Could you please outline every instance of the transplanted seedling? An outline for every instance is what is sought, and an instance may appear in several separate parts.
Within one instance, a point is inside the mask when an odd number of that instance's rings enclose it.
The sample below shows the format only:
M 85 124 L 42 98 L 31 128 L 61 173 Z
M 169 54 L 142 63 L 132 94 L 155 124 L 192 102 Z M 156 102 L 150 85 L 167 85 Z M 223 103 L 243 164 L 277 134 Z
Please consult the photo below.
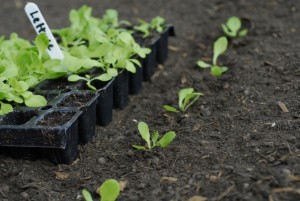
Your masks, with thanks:
M 138 26 L 134 26 L 134 29 L 142 33 L 143 33 L 143 38 L 147 38 L 150 37 L 153 32 L 159 33 L 163 32 L 163 31 L 165 27 L 165 19 L 159 16 L 153 18 L 150 23 L 147 22 L 143 20 L 139 19 L 139 24 Z
M 178 104 L 180 111 L 184 112 L 193 104 L 197 101 L 199 97 L 203 95 L 203 94 L 198 92 L 194 92 L 194 89 L 192 88 L 183 88 L 185 89 L 181 89 L 178 93 Z M 173 112 L 180 112 L 176 108 L 168 105 L 165 105 L 163 106 L 166 111 Z
M 211 70 L 211 74 L 214 76 L 218 77 L 228 70 L 228 68 L 224 66 L 219 66 L 217 61 L 218 57 L 226 51 L 228 46 L 228 41 L 226 37 L 222 36 L 223 37 L 219 37 L 214 43 L 213 54 L 213 63 L 211 64 L 209 64 L 200 59 L 197 63 L 197 65 L 201 68 L 210 68 Z
M 97 191 L 100 195 L 101 196 L 100 201 L 115 201 L 118 197 L 120 193 L 120 186 L 118 181 L 113 179 L 108 179 L 99 187 Z M 90 192 L 85 189 L 83 189 L 82 192 L 82 194 L 85 200 L 88 201 L 93 201 L 92 197 L 90 193 Z
M 247 35 L 248 31 L 247 29 L 241 29 L 242 24 L 240 19 L 237 17 L 236 16 L 232 16 L 227 20 L 225 24 L 222 24 L 222 28 L 225 34 L 230 37 L 242 37 L 246 35 Z
M 91 89 L 93 90 L 97 90 L 97 88 L 96 87 L 92 85 L 92 82 L 96 80 L 103 81 L 103 82 L 111 80 L 114 77 L 118 75 L 118 71 L 115 69 L 111 68 L 107 70 L 107 72 L 95 77 L 91 78 L 91 76 L 90 75 L 80 76 L 76 74 L 73 74 L 68 77 L 68 81 L 72 82 L 76 82 L 77 81 L 82 80 L 86 81 L 86 85 Z
M 147 124 L 143 122 L 139 122 L 138 127 L 138 129 L 143 140 L 145 140 L 146 144 L 145 146 L 137 145 L 131 145 L 135 148 L 141 150 L 150 150 L 157 146 L 162 148 L 166 148 L 174 139 L 176 137 L 176 133 L 174 131 L 170 131 L 164 134 L 162 138 L 159 139 L 159 135 L 158 131 L 154 131 L 151 136 L 150 133 L 150 132 Z

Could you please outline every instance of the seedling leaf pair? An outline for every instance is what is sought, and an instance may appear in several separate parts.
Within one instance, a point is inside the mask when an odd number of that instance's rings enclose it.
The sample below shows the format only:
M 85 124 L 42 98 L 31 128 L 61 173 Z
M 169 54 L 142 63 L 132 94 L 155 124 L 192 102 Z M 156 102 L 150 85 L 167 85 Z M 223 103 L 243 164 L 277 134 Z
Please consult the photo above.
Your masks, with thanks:
M 214 76 L 218 77 L 228 70 L 229 69 L 225 66 L 219 66 L 217 61 L 218 61 L 219 56 L 223 54 L 227 49 L 228 45 L 228 41 L 226 37 L 222 36 L 223 37 L 219 37 L 214 43 L 213 54 L 213 63 L 211 64 L 209 64 L 203 61 L 204 60 L 200 60 L 197 62 L 197 66 L 201 68 L 210 68 L 211 70 L 211 74 Z
M 203 94 L 198 92 L 194 92 L 194 89 L 192 88 L 183 88 L 185 89 L 181 89 L 178 93 L 178 104 L 180 111 L 184 112 L 193 104 L 197 101 L 199 97 L 203 95 Z M 167 105 L 165 105 L 163 106 L 166 111 L 173 112 L 180 112 L 175 108 L 174 107 Z
M 241 20 L 237 17 L 236 16 L 232 16 L 227 20 L 225 24 L 222 24 L 222 28 L 225 34 L 230 37 L 242 37 L 246 35 L 247 35 L 248 31 L 247 29 L 242 29 L 241 31 L 241 27 L 242 25 Z
M 138 127 L 139 132 L 143 140 L 146 142 L 146 146 L 136 145 L 131 145 L 135 148 L 141 150 L 150 150 L 157 146 L 164 148 L 168 147 L 169 144 L 173 141 L 176 136 L 176 134 L 174 131 L 170 131 L 164 134 L 162 138 L 160 140 L 158 131 L 154 131 L 151 137 L 150 132 L 147 124 L 143 122 L 139 122 Z

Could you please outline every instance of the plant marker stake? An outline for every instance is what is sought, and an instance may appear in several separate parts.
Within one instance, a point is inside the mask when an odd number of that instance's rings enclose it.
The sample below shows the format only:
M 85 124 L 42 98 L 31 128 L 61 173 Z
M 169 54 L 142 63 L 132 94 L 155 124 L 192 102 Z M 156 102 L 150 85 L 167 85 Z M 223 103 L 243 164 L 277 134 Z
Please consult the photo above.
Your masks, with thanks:
M 35 3 L 28 2 L 25 7 L 25 11 L 37 34 L 42 33 L 44 32 L 47 36 L 49 40 L 49 45 L 47 51 L 51 59 L 62 59 L 64 58 L 63 54 L 58 45 L 50 29 L 40 11 L 38 7 Z

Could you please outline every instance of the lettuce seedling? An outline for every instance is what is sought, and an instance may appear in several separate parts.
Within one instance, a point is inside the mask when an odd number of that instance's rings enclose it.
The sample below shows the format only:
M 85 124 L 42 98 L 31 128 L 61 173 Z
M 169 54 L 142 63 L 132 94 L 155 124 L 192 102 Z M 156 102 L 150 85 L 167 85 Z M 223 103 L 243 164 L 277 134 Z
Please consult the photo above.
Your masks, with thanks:
M 118 197 L 120 193 L 120 186 L 118 181 L 113 179 L 108 179 L 100 186 L 98 190 L 97 190 L 100 195 L 101 196 L 100 201 L 115 201 Z M 85 200 L 88 201 L 93 201 L 92 197 L 90 193 L 90 192 L 85 189 L 83 189 L 82 192 L 82 194 Z
M 141 150 L 150 150 L 157 146 L 162 148 L 166 148 L 174 139 L 176 137 L 176 133 L 174 131 L 170 131 L 164 134 L 162 138 L 159 141 L 159 135 L 158 131 L 154 131 L 152 135 L 150 135 L 150 132 L 147 124 L 143 122 L 139 122 L 138 127 L 139 132 L 142 138 L 146 143 L 146 145 L 145 146 L 137 145 L 131 145 L 135 148 Z
M 118 181 L 113 179 L 108 179 L 110 180 L 107 180 L 101 185 L 99 189 L 99 193 L 101 197 L 100 201 L 115 201 L 118 197 L 120 193 L 120 186 Z
M 96 76 L 92 78 L 91 77 L 90 75 L 80 76 L 76 74 L 73 74 L 68 77 L 68 81 L 73 82 L 79 81 L 80 80 L 84 80 L 89 88 L 93 90 L 97 90 L 97 88 L 96 87 L 92 85 L 92 82 L 96 80 L 103 81 L 103 82 L 111 80 L 114 77 L 118 75 L 118 73 L 116 69 L 111 68 L 107 70 L 107 72 L 102 74 L 98 76 Z
M 202 60 L 198 60 L 197 65 L 201 68 L 210 68 L 211 70 L 211 74 L 214 76 L 218 77 L 228 70 L 228 67 L 223 66 L 219 66 L 217 62 L 218 57 L 226 51 L 228 46 L 228 41 L 226 37 L 222 36 L 223 37 L 219 37 L 214 43 L 213 54 L 213 63 L 211 64 L 209 64 L 205 62 Z
M 0 54 L 0 115 L 7 114 L 13 110 L 13 105 L 25 103 L 24 104 L 29 107 L 41 107 L 46 105 L 47 103 L 46 99 L 42 96 L 33 94 L 30 89 L 40 82 L 50 77 L 49 69 L 56 68 L 56 66 L 60 64 L 52 61 L 49 57 L 46 52 L 49 42 L 45 33 L 40 34 L 34 39 L 35 47 L 29 41 L 19 38 L 17 34 L 13 33 L 8 40 L 1 39 Z
M 141 67 L 141 63 L 136 58 L 137 56 L 144 58 L 152 51 L 148 48 L 144 48 L 137 44 L 130 31 L 119 28 L 119 25 L 124 22 L 118 22 L 118 14 L 116 10 L 110 9 L 106 11 L 102 18 L 96 18 L 92 16 L 92 8 L 87 6 L 83 6 L 78 10 L 72 10 L 70 13 L 71 26 L 60 30 L 53 31 L 58 34 L 62 41 L 62 49 L 65 50 L 63 64 L 68 68 L 68 72 L 75 74 L 83 73 L 93 67 L 99 68 L 105 73 L 93 78 L 85 76 L 71 76 L 68 81 L 86 80 L 89 87 L 95 89 L 90 85 L 91 81 L 97 79 L 97 80 L 106 81 L 113 78 L 117 75 L 117 69 L 125 69 L 130 72 L 135 73 L 136 71 L 136 67 Z
M 184 112 L 193 104 L 197 101 L 200 96 L 203 96 L 203 94 L 198 92 L 194 92 L 194 89 L 192 88 L 183 88 L 185 89 L 181 89 L 178 93 L 178 104 L 180 111 Z M 168 105 L 165 105 L 163 106 L 166 111 L 173 112 L 180 112 L 176 108 Z
M 242 37 L 246 35 L 247 35 L 248 31 L 247 29 L 242 29 L 241 31 L 241 25 L 242 25 L 241 21 L 238 17 L 234 16 L 232 16 L 227 20 L 225 24 L 222 24 L 222 28 L 225 34 L 230 37 L 234 38 L 235 37 Z
M 136 30 L 142 33 L 143 33 L 143 38 L 147 38 L 151 36 L 153 33 L 154 32 L 159 33 L 163 32 L 163 31 L 165 27 L 165 19 L 159 16 L 158 16 L 154 18 L 153 18 L 150 23 L 149 23 L 143 20 L 139 19 L 138 18 L 139 25 L 135 26 L 134 25 L 134 30 Z

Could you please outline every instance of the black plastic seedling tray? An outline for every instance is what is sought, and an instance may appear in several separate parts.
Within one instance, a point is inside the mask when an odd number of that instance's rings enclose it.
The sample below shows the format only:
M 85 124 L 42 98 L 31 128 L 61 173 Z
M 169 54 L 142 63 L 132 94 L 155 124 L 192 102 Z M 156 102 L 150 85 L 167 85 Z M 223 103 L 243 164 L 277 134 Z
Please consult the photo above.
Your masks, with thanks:
M 133 73 L 129 72 L 129 93 L 130 95 L 134 95 L 138 94 L 141 90 L 142 89 L 143 75 L 143 68 L 138 66 L 136 66 L 136 73 Z M 142 61 L 142 59 L 139 60 Z
M 129 85 L 129 74 L 127 70 L 121 70 L 118 75 L 115 79 L 113 89 L 113 98 L 114 108 L 122 109 L 125 108 L 128 103 Z
M 77 155 L 78 133 L 78 119 L 82 112 L 78 110 L 62 109 L 33 110 L 24 109 L 20 108 L 0 119 L 0 146 L 12 147 L 41 148 L 50 149 L 52 151 L 59 152 L 60 157 L 58 159 L 55 154 L 51 156 L 54 163 L 69 163 L 75 159 Z
M 157 62 L 160 64 L 164 64 L 168 57 L 168 52 L 169 36 L 175 36 L 175 33 L 174 26 L 170 24 L 168 24 L 165 29 L 160 35 L 160 39 L 158 40 L 157 47 Z
M 150 55 L 149 53 L 145 59 L 144 59 L 142 64 L 143 66 L 143 80 L 146 81 L 150 81 L 153 74 L 154 73 L 158 63 L 157 62 L 157 53 L 159 37 L 153 39 L 152 43 L 147 47 L 151 49 Z
M 98 101 L 99 94 L 95 93 L 92 93 L 88 91 L 87 92 L 83 91 L 70 91 L 72 92 L 66 94 L 61 98 L 57 104 L 58 109 L 59 108 L 63 107 L 64 108 L 73 108 L 82 111 L 82 113 L 78 119 L 79 123 L 78 122 L 79 142 L 81 144 L 85 144 L 89 142 L 93 137 L 95 135 L 96 117 L 96 108 Z
M 23 106 L 16 107 L 12 113 L 0 117 L 0 153 L 7 152 L 15 157 L 23 157 L 32 159 L 40 157 L 48 157 L 53 163 L 58 164 L 63 163 L 70 164 L 76 159 L 78 152 L 77 145 L 89 142 L 95 134 L 95 125 L 107 126 L 112 120 L 113 108 L 123 109 L 128 103 L 128 94 L 138 94 L 142 87 L 142 81 L 150 81 L 158 63 L 163 64 L 167 58 L 168 52 L 168 37 L 176 35 L 175 34 L 173 25 L 168 25 L 166 30 L 148 46 L 153 51 L 144 59 L 140 59 L 142 67 L 138 67 L 135 75 L 125 70 L 121 70 L 117 77 L 107 82 L 103 82 L 96 80 L 91 84 L 98 89 L 94 91 L 87 87 L 83 81 L 73 83 L 68 81 L 66 77 L 53 80 L 48 80 L 41 83 L 35 87 L 34 92 L 45 96 L 48 102 L 47 106 L 41 108 L 33 109 Z M 94 70 L 95 75 L 100 72 Z

